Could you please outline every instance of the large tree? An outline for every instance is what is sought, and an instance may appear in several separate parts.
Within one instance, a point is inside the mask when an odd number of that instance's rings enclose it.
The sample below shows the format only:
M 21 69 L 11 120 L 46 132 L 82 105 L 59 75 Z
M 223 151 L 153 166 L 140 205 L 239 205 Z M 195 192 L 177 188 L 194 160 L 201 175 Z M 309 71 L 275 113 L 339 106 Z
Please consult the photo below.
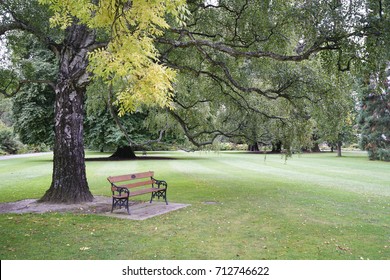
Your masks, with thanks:
M 35 1 L 10 0 L 0 2 L 1 18 L 0 35 L 7 35 L 13 32 L 22 32 L 33 35 L 56 55 L 59 67 L 58 75 L 53 83 L 55 91 L 55 134 L 52 184 L 40 201 L 73 203 L 83 201 L 91 201 L 93 197 L 89 189 L 86 177 L 83 132 L 84 111 L 83 104 L 86 88 L 90 81 L 92 73 L 112 84 L 123 84 L 117 98 L 122 112 L 135 109 L 141 103 L 156 103 L 163 106 L 169 105 L 169 91 L 174 72 L 158 63 L 158 53 L 153 44 L 154 37 L 162 35 L 162 29 L 169 27 L 164 19 L 166 13 L 171 13 L 176 17 L 183 1 L 155 1 L 151 2 L 139 1 L 38 1 L 44 4 L 49 4 L 50 10 L 45 6 L 41 6 Z M 26 79 L 21 79 L 6 84 L 7 88 L 1 91 L 8 95 L 20 89 L 21 85 L 30 82 Z M 40 83 L 45 81 L 31 81 Z
M 215 139 L 228 138 L 244 138 L 253 145 L 258 142 L 283 144 L 287 150 L 296 142 L 305 143 L 314 121 L 323 123 L 335 116 L 345 117 L 346 107 L 352 103 L 347 99 L 350 94 L 348 77 L 343 73 L 351 69 L 358 49 L 362 48 L 358 38 L 365 35 L 369 29 L 361 12 L 362 0 L 343 3 L 336 1 L 255 1 L 246 0 L 222 1 L 188 1 L 191 12 L 191 16 L 185 28 L 171 29 L 168 35 L 159 39 L 163 55 L 163 61 L 172 67 L 180 70 L 180 80 L 176 88 L 175 110 L 169 112 L 179 123 L 190 141 L 197 146 L 213 143 Z M 331 70 L 327 69 L 326 65 L 332 65 Z

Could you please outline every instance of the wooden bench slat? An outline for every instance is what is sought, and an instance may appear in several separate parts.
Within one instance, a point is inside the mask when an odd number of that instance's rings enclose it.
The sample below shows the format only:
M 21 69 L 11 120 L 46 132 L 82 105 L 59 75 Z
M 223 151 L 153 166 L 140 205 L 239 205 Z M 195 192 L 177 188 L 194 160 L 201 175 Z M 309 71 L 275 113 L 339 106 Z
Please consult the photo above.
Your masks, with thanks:
M 154 176 L 154 172 L 152 171 L 147 171 L 149 172 L 145 172 L 139 173 L 129 174 L 117 176 L 112 176 L 108 177 L 108 180 L 112 183 L 120 182 L 125 181 L 129 181 L 131 180 L 145 178 Z
M 152 180 L 146 180 L 148 181 L 143 181 L 132 183 L 122 185 L 118 185 L 118 187 L 134 188 L 146 185 L 151 185 L 156 181 Z
M 159 190 L 163 191 L 166 189 L 164 188 L 159 188 L 161 189 L 153 188 L 149 188 L 147 189 L 142 189 L 134 191 L 131 191 L 130 193 L 130 197 L 133 196 L 135 196 L 148 193 L 159 191 Z

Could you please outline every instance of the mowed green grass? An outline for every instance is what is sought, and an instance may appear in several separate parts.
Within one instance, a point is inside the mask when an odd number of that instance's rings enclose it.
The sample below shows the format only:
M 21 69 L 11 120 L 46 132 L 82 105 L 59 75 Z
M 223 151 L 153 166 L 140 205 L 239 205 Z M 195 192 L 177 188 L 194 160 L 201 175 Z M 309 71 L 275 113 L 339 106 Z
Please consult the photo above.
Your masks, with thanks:
M 90 189 L 94 195 L 111 195 L 106 176 L 153 170 L 156 178 L 164 179 L 169 183 L 168 200 L 172 202 L 192 204 L 189 207 L 143 221 L 125 220 L 88 214 L 58 213 L 34 214 L 0 214 L 0 259 L 229 259 L 386 259 L 390 259 L 390 163 L 369 161 L 364 153 L 345 153 L 341 159 L 330 153 L 295 155 L 286 161 L 279 155 L 263 155 L 238 152 L 198 152 L 192 153 L 178 152 L 147 154 L 172 158 L 167 160 L 109 161 L 87 161 L 87 170 Z M 39 198 L 50 185 L 52 164 L 50 155 L 0 161 L 0 203 L 30 198 Z M 87 153 L 88 157 L 103 156 L 96 153 Z M 136 198 L 147 200 L 147 196 Z

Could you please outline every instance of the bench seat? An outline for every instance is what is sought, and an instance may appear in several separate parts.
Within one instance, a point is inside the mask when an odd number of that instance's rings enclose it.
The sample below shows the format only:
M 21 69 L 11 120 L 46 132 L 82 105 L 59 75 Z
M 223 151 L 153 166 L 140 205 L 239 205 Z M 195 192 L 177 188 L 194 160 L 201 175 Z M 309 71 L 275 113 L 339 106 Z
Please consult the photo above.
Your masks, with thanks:
M 147 188 L 149 189 L 144 189 L 133 191 L 131 191 L 129 195 L 130 197 L 144 194 L 148 193 L 157 192 L 162 192 L 167 190 L 164 188 L 157 189 L 155 188 Z

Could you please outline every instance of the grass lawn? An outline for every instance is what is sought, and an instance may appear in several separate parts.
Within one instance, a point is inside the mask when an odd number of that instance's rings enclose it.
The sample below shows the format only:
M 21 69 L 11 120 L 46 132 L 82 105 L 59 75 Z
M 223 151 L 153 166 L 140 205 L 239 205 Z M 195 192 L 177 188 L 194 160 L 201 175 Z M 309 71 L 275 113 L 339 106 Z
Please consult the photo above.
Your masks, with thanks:
M 341 159 L 330 153 L 296 155 L 286 161 L 279 155 L 262 155 L 237 152 L 198 152 L 194 153 L 176 152 L 155 154 L 173 158 L 169 160 L 119 161 L 87 161 L 87 173 L 91 190 L 94 195 L 111 195 L 106 176 L 154 169 L 156 178 L 165 179 L 169 184 L 168 201 L 192 204 L 189 207 L 143 221 L 125 220 L 87 214 L 58 213 L 36 214 L 0 214 L 0 259 L 7 259 L 227 259 L 390 259 L 390 163 L 369 161 L 364 153 L 345 153 Z M 0 160 L 0 202 L 6 202 L 41 197 L 50 184 L 52 168 L 51 155 Z M 102 155 L 89 152 L 88 157 Z M 147 196 L 138 198 L 148 200 Z

